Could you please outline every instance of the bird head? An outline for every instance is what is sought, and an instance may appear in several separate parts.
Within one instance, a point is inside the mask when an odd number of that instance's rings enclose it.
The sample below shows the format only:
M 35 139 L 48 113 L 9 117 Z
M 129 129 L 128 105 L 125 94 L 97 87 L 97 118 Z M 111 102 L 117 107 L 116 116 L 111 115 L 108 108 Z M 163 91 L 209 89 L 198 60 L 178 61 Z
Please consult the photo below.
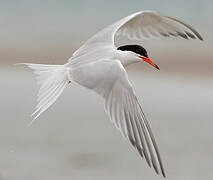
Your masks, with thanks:
M 126 60 L 127 58 L 132 60 L 133 61 L 139 62 L 144 61 L 148 63 L 159 70 L 161 69 L 152 61 L 152 60 L 148 55 L 146 49 L 139 45 L 124 45 L 126 46 L 121 46 L 117 48 L 117 50 L 124 51 L 126 55 Z

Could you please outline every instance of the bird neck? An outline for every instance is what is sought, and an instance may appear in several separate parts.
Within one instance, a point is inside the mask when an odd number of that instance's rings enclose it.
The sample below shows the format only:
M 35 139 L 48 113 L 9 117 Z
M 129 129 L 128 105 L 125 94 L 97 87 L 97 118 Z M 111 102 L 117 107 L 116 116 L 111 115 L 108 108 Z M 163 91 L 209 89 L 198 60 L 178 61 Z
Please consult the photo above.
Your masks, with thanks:
M 126 66 L 137 62 L 138 60 L 137 56 L 133 53 L 129 51 L 125 51 L 117 50 L 116 57 L 116 59 L 119 59 L 121 61 L 122 65 Z

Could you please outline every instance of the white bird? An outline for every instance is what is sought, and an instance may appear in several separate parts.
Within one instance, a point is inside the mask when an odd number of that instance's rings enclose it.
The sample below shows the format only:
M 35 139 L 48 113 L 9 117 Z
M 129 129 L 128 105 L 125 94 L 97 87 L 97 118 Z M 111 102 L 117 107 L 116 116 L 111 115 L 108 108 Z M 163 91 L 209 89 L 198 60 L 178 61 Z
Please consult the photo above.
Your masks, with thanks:
M 53 104 L 70 82 L 75 82 L 85 87 L 94 91 L 98 94 L 103 97 L 106 112 L 115 126 L 121 133 L 137 150 L 142 158 L 143 156 L 150 167 L 153 167 L 157 174 L 161 173 L 165 178 L 165 173 L 158 148 L 149 124 L 139 103 L 124 67 L 132 63 L 145 61 L 158 69 L 158 67 L 151 59 L 144 48 L 139 45 L 126 45 L 115 48 L 115 36 L 122 35 L 132 39 L 142 40 L 145 39 L 151 39 L 161 37 L 181 37 L 187 39 L 198 39 L 203 40 L 200 34 L 193 28 L 180 20 L 160 14 L 154 11 L 141 11 L 132 14 L 124 18 L 105 28 L 93 36 L 75 52 L 65 65 L 48 65 L 23 63 L 31 68 L 37 76 L 37 82 L 40 87 L 37 99 L 38 103 L 33 114 L 34 120 L 49 107 Z

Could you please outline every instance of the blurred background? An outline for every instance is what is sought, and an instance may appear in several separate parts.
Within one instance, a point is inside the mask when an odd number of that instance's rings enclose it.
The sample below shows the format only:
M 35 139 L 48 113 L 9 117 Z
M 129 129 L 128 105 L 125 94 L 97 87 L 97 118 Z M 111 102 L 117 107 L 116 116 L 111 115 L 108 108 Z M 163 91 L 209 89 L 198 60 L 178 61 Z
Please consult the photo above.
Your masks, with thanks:
M 176 1 L 166 0 L 156 1 L 134 0 L 130 1 L 116 0 L 95 0 L 91 1 L 55 0 L 0 0 L 0 82 L 1 86 L 0 105 L 0 180 L 30 180 L 105 179 L 137 179 L 151 180 L 164 179 L 160 176 L 156 176 L 153 169 L 148 168 L 145 161 L 140 158 L 132 147 L 125 141 L 109 121 L 104 112 L 102 99 L 95 94 L 75 84 L 71 84 L 53 106 L 43 114 L 31 127 L 27 126 L 31 120 L 30 115 L 36 103 L 36 94 L 38 89 L 33 76 L 29 69 L 12 65 L 15 63 L 24 62 L 58 64 L 63 64 L 84 41 L 101 29 L 119 19 L 139 10 L 155 10 L 166 15 L 178 18 L 192 25 L 203 37 L 205 41 L 193 40 L 189 41 L 175 38 L 149 41 L 135 42 L 144 46 L 152 58 L 160 67 L 162 71 L 157 71 L 146 63 L 128 66 L 127 70 L 139 99 L 150 122 L 159 146 L 168 179 L 174 180 L 187 179 L 212 179 L 213 144 L 212 140 L 213 134 L 212 129 L 213 85 L 212 81 L 213 69 L 212 51 L 213 45 L 212 30 L 213 26 L 212 15 L 213 0 L 180 0 Z

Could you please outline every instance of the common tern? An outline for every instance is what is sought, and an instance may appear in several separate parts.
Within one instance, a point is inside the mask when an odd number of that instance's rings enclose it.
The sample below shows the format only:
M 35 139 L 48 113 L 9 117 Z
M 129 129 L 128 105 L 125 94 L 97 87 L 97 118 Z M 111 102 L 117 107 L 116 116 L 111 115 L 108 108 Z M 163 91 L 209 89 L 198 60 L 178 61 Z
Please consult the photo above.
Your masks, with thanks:
M 149 124 L 136 96 L 125 69 L 126 66 L 133 63 L 145 61 L 159 70 L 159 68 L 148 55 L 146 49 L 140 45 L 125 45 L 118 47 L 115 46 L 115 36 L 125 36 L 132 40 L 140 40 L 164 37 L 179 37 L 187 39 L 196 39 L 203 40 L 200 34 L 191 26 L 175 18 L 163 15 L 154 11 L 141 11 L 132 14 L 108 26 L 93 36 L 80 47 L 64 65 L 50 65 L 23 63 L 33 70 L 37 77 L 37 81 L 40 88 L 38 93 L 36 109 L 32 115 L 34 120 L 40 116 L 43 112 L 53 104 L 67 86 L 74 82 L 95 92 L 104 98 L 105 111 L 115 126 L 121 133 L 124 138 L 128 140 L 131 144 L 146 161 L 151 168 L 152 166 L 157 174 L 161 173 L 164 177 L 166 176 L 158 148 Z

